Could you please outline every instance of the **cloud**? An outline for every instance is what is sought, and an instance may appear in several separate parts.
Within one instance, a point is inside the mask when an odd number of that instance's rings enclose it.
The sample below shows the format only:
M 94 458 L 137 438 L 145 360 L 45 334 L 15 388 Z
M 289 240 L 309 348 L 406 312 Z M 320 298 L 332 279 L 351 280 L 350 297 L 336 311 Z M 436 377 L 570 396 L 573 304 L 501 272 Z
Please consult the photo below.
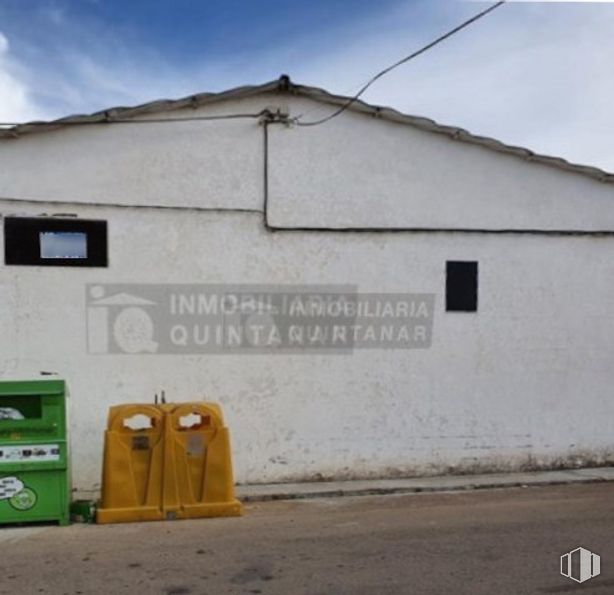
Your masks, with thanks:
M 369 89 L 363 98 L 369 102 L 391 106 L 407 113 L 429 117 L 446 124 L 458 125 L 473 132 L 582 163 L 590 163 L 614 171 L 614 149 L 610 137 L 614 122 L 610 99 L 614 94 L 614 80 L 611 76 L 611 57 L 614 52 L 614 5 L 537 5 L 515 4 L 502 7 L 474 25 L 424 55 L 392 72 Z M 473 3 L 447 4 L 444 11 L 441 4 L 422 15 L 420 29 L 412 28 L 413 10 L 399 11 L 387 24 L 383 23 L 366 36 L 350 37 L 339 43 L 338 51 L 323 58 L 312 68 L 305 68 L 302 77 L 338 92 L 363 82 L 380 69 L 422 45 L 481 8 Z
M 5 34 L 0 31 L 0 121 L 6 121 L 17 122 L 44 117 L 44 111 L 37 108 L 34 104 L 30 95 L 27 87 L 20 78 L 18 71 L 14 66 L 10 52 L 10 46 L 9 41 Z
M 347 18 L 333 26 L 315 30 L 293 31 L 291 42 L 275 40 L 256 49 L 239 49 L 225 55 L 173 57 L 158 47 L 146 43 L 131 29 L 114 27 L 91 18 L 77 17 L 52 2 L 38 17 L 35 35 L 23 37 L 24 28 L 0 36 L 0 120 L 22 120 L 94 111 L 100 109 L 266 81 L 288 72 L 296 81 L 320 86 L 337 93 L 350 94 L 371 75 L 483 8 L 479 3 L 450 1 L 422 2 L 401 1 L 366 17 Z M 602 4 L 539 4 L 513 3 L 501 8 L 433 50 L 378 81 L 365 95 L 365 100 L 468 129 L 472 132 L 614 171 L 614 152 L 609 135 L 614 126 L 614 112 L 609 103 L 614 93 L 614 79 L 609 75 L 614 43 L 614 5 Z

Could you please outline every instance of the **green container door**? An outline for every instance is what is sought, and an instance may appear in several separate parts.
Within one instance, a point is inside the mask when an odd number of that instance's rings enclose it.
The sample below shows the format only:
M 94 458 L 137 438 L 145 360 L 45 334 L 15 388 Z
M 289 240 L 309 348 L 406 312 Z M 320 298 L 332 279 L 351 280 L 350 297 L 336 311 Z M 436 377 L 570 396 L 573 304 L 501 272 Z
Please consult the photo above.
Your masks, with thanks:
M 70 496 L 66 416 L 66 395 L 64 380 L 0 381 L 0 523 L 13 523 L 53 521 L 68 525 Z

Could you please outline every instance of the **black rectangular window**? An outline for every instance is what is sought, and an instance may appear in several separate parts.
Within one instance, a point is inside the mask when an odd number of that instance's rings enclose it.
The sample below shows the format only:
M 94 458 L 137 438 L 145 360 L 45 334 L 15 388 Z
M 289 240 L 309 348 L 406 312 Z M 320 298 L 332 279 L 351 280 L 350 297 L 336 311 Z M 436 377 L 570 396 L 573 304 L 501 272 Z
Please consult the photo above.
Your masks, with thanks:
M 467 312 L 476 312 L 478 299 L 478 263 L 475 261 L 446 261 L 446 311 Z
M 5 256 L 5 265 L 104 267 L 108 266 L 107 247 L 107 221 L 71 218 L 37 217 L 5 217 L 4 222 Z

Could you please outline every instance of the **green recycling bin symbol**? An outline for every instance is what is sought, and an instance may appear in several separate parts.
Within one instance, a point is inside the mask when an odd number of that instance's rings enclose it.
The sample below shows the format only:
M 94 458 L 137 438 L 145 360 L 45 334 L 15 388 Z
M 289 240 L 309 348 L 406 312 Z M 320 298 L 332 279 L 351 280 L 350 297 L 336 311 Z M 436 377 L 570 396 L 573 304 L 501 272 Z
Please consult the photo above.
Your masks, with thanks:
M 35 491 L 30 488 L 26 487 L 20 479 L 16 477 L 5 477 L 0 480 L 0 500 L 8 500 L 8 503 L 15 509 L 21 511 L 27 511 L 34 507 L 37 501 L 37 495 Z
M 35 492 L 31 489 L 26 487 L 21 491 L 13 496 L 9 501 L 10 505 L 17 510 L 22 511 L 29 510 L 35 506 L 37 500 L 37 496 Z

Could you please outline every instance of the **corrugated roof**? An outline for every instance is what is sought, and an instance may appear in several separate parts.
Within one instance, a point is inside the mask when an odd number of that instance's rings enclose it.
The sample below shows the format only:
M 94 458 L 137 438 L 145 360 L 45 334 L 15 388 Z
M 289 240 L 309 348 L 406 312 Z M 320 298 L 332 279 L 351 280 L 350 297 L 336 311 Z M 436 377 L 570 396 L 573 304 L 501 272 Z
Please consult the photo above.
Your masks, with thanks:
M 158 100 L 131 107 L 114 107 L 87 115 L 74 115 L 51 121 L 41 122 L 29 122 L 0 130 L 0 139 L 14 139 L 22 135 L 43 131 L 53 130 L 69 125 L 105 123 L 191 107 L 199 107 L 232 99 L 239 99 L 266 93 L 283 93 L 310 98 L 315 101 L 333 106 L 344 105 L 351 98 L 344 96 L 336 95 L 320 88 L 293 83 L 287 76 L 283 75 L 279 78 L 261 85 L 243 86 L 217 93 L 201 93 L 174 100 Z M 563 170 L 588 176 L 603 182 L 614 183 L 614 174 L 593 166 L 583 165 L 570 162 L 562 158 L 540 154 L 523 147 L 508 145 L 493 138 L 476 135 L 462 128 L 440 124 L 431 119 L 402 113 L 390 107 L 372 105 L 359 100 L 350 105 L 349 110 L 368 114 L 390 121 L 410 125 L 419 129 L 447 136 L 456 140 L 469 143 L 516 156 L 526 160 L 556 167 Z

